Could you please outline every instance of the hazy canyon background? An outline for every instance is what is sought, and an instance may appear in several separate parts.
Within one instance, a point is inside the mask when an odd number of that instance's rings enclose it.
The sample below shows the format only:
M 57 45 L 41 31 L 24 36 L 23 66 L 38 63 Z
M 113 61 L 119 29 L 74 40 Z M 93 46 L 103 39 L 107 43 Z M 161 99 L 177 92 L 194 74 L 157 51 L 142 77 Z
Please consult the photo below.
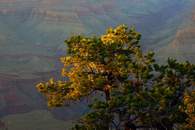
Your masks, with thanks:
M 76 103 L 68 107 L 57 109 L 48 109 L 44 97 L 37 92 L 35 88 L 35 84 L 41 81 L 46 81 L 51 75 L 57 78 L 60 73 L 60 66 L 59 57 L 65 54 L 65 49 L 64 40 L 72 35 L 81 34 L 89 35 L 102 34 L 106 28 L 120 24 L 134 25 L 137 29 L 143 35 L 141 43 L 145 51 L 150 50 L 154 50 L 158 61 L 163 63 L 167 57 L 175 57 L 181 60 L 189 60 L 195 64 L 195 11 L 194 0 L 0 0 L 0 116 L 1 120 L 0 125 L 0 130 L 6 127 L 10 130 L 63 130 L 68 128 L 73 120 L 77 119 L 78 116 L 87 110 L 83 105 Z

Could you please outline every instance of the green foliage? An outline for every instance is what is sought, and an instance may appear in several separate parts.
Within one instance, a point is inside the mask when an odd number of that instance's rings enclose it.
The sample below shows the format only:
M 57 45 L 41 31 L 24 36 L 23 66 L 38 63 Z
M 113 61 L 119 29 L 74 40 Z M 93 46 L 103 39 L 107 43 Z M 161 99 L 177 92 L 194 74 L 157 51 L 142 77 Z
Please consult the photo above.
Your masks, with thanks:
M 154 52 L 143 53 L 140 47 L 139 43 L 141 36 L 134 28 L 129 28 L 124 25 L 120 25 L 115 28 L 109 28 L 105 34 L 99 37 L 72 36 L 72 37 L 65 41 L 68 47 L 68 52 L 66 56 L 61 57 L 61 61 L 64 65 L 62 69 L 62 75 L 68 80 L 62 81 L 53 81 L 53 79 L 45 83 L 41 83 L 37 85 L 38 90 L 48 98 L 48 105 L 51 107 L 62 106 L 67 101 L 79 100 L 95 93 L 93 92 L 99 92 L 104 94 L 103 97 L 98 100 L 94 100 L 90 106 L 90 111 L 80 119 L 78 123 L 72 130 L 106 130 L 113 129 L 118 130 L 142 128 L 171 129 L 176 125 L 185 125 L 189 115 L 185 110 L 183 99 L 189 88 L 193 86 L 195 79 L 195 65 L 191 64 L 188 62 L 180 63 L 173 59 L 169 58 L 166 65 L 160 65 L 154 62 Z

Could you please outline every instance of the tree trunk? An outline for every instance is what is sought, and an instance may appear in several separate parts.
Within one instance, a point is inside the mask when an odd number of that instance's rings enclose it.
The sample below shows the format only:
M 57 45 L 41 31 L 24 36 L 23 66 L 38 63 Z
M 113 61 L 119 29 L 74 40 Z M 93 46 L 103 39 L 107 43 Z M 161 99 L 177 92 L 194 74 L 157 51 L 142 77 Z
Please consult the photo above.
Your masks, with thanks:
M 107 103 L 110 99 L 110 86 L 109 85 L 105 85 L 104 89 L 103 89 L 105 96 L 106 101 Z M 110 130 L 110 122 L 105 122 L 105 125 L 104 130 Z M 111 113 L 109 110 L 108 113 Z
M 106 97 L 106 101 L 109 101 L 110 99 L 110 86 L 108 85 L 106 85 L 104 89 L 104 92 Z

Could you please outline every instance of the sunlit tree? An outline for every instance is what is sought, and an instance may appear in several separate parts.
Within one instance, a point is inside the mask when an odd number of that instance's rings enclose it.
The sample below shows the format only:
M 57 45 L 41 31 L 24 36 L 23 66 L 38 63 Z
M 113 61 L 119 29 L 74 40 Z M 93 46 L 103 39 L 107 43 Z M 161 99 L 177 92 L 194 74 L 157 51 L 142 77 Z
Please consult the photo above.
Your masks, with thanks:
M 185 93 L 183 101 L 184 101 L 184 105 L 183 110 L 184 111 L 188 114 L 188 118 L 186 120 L 185 126 L 184 124 L 182 128 L 184 130 L 195 130 L 195 91 L 193 90 L 194 91 L 190 91 L 186 93 Z
M 129 28 L 125 25 L 120 25 L 115 28 L 109 28 L 104 35 L 99 37 L 73 36 L 66 40 L 65 42 L 67 46 L 67 54 L 60 59 L 64 66 L 61 73 L 64 78 L 64 81 L 56 81 L 52 78 L 47 82 L 39 83 L 36 88 L 48 98 L 48 107 L 59 107 L 70 101 L 74 101 L 99 94 L 103 96 L 96 99 L 89 105 L 90 111 L 81 117 L 73 128 L 73 130 L 134 130 L 140 128 L 154 128 L 160 130 L 171 129 L 182 124 L 187 124 L 189 117 L 187 112 L 183 110 L 185 105 L 183 101 L 185 93 L 192 87 L 195 80 L 195 65 L 188 62 L 180 63 L 170 57 L 165 65 L 160 65 L 154 62 L 154 52 L 143 53 L 139 43 L 141 36 L 133 27 Z

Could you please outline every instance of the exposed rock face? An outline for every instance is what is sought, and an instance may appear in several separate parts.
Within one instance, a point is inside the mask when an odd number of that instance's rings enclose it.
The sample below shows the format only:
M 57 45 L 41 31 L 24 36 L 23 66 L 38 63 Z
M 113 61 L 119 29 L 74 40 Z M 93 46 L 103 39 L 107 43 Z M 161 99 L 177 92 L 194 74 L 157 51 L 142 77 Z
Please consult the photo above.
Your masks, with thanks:
M 38 94 L 33 86 L 36 83 L 37 79 L 18 79 L 19 76 L 15 75 L 10 75 L 0 74 L 0 105 L 1 103 L 0 110 L 0 117 L 5 116 L 9 114 L 13 114 L 20 113 L 28 112 L 36 108 L 36 109 L 40 109 L 44 108 L 44 105 L 42 103 L 42 99 L 41 99 L 39 94 Z M 39 80 L 41 80 L 40 78 Z
M 186 21 L 185 25 L 181 27 L 176 31 L 175 35 L 169 44 L 161 49 L 160 48 L 159 54 L 165 52 L 165 55 L 162 57 L 166 57 L 168 56 L 177 58 L 179 60 L 184 61 L 189 60 L 191 62 L 195 63 L 195 25 L 194 12 L 193 10 L 191 14 Z
M 177 32 L 175 37 L 171 44 L 172 44 L 173 49 L 174 48 L 183 49 L 181 48 L 186 49 L 193 49 L 195 46 L 195 27 L 191 26 L 193 27 L 187 27 L 181 30 L 177 30 L 179 31 Z
M 176 58 L 184 60 L 188 60 L 194 63 L 195 61 L 195 25 L 194 27 L 192 26 L 193 27 L 188 27 L 183 29 L 183 30 L 178 31 L 174 40 L 172 41 L 171 46 L 172 47 L 172 51 L 176 53 Z
M 143 46 L 146 48 L 155 48 L 159 41 L 166 39 L 174 33 L 181 22 L 181 20 L 191 2 L 183 0 L 180 1 L 176 0 L 154 0 L 148 0 L 147 2 L 143 2 L 143 0 L 132 0 L 130 3 L 129 0 L 124 0 L 123 2 L 115 0 L 101 0 L 97 1 L 87 0 L 33 0 L 25 1 L 27 0 L 12 0 L 6 1 L 0 1 L 0 46 L 0 57 L 2 57 L 2 61 L 0 64 L 0 72 L 12 74 L 13 73 L 20 73 L 21 76 L 28 73 L 30 77 L 35 72 L 44 72 L 54 70 L 57 65 L 53 63 L 59 64 L 58 59 L 59 55 L 61 55 L 64 49 L 63 42 L 66 37 L 73 34 L 88 34 L 101 33 L 109 26 L 114 26 L 123 23 L 134 25 L 136 25 L 138 29 L 143 35 Z M 19 56 L 18 59 L 14 57 Z
M 0 129 L 5 130 L 7 130 L 6 122 L 5 124 L 4 122 L 0 120 Z
M 143 34 L 142 43 L 144 48 L 158 50 L 160 55 L 170 56 L 181 52 L 181 56 L 194 56 L 194 46 L 195 27 L 191 26 L 194 22 L 195 16 L 191 16 L 192 20 L 190 23 L 190 27 L 180 28 L 181 24 L 186 22 L 186 16 L 190 11 L 193 0 L 141 0 L 73 0 L 0 0 L 0 76 L 0 116 L 4 116 L 17 113 L 24 113 L 38 109 L 46 109 L 46 104 L 44 99 L 36 90 L 34 86 L 37 82 L 49 80 L 49 76 L 58 77 L 60 69 L 59 56 L 64 55 L 65 53 L 65 48 L 63 44 L 64 39 L 69 36 L 75 34 L 83 34 L 90 35 L 102 33 L 107 27 L 123 23 L 130 25 L 135 25 L 139 31 Z M 52 111 L 55 116 L 64 119 L 68 119 L 77 116 L 80 110 L 78 106 L 71 108 L 62 108 L 61 110 L 57 109 Z M 65 117 L 60 113 L 65 111 Z M 84 106 L 81 110 L 85 110 Z M 164 43 L 170 43 L 168 45 Z

